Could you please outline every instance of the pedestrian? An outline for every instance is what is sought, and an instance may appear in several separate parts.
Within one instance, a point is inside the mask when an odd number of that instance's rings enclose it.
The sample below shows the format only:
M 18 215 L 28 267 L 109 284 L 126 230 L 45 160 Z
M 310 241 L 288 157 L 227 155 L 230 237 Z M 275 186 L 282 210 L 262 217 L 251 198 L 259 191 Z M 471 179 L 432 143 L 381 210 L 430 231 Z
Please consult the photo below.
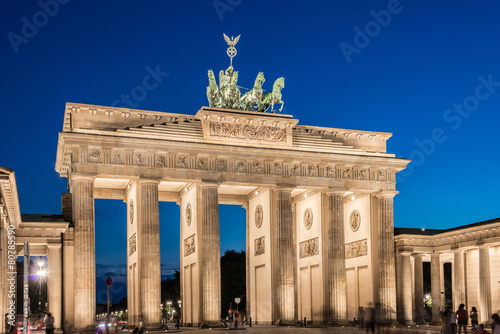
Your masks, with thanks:
M 477 310 L 475 306 L 474 305 L 471 309 L 470 314 L 471 325 L 473 330 L 477 328 L 476 327 L 478 324 L 478 314 Z
M 5 316 L 5 331 L 7 334 L 10 333 L 11 329 L 10 326 L 11 328 L 9 321 L 8 313 L 6 313 Z
M 451 318 L 451 307 L 447 308 L 446 308 L 444 312 L 442 314 L 443 330 L 444 334 L 451 334 L 451 323 L 450 325 Z
M 372 303 L 369 303 L 367 318 L 366 325 L 366 332 L 369 333 L 375 333 L 375 311 Z
M 489 332 L 485 330 L 484 331 L 484 326 L 483 324 L 479 324 L 477 327 L 477 328 L 474 333 L 475 334 L 489 334 Z
M 453 311 L 451 307 L 449 308 L 451 313 L 450 320 L 451 333 L 453 334 L 457 334 L 457 313 L 454 311 Z
M 466 309 L 465 311 L 465 306 L 463 303 L 459 305 L 459 308 L 456 313 L 457 313 L 458 329 L 458 334 L 461 334 L 461 331 L 463 327 L 464 333 L 464 334 L 468 334 L 467 333 L 468 315 Z
M 492 321 L 493 319 L 492 328 L 492 334 L 500 334 L 500 318 L 498 314 L 496 313 L 494 313 L 491 317 Z
M 364 329 L 365 313 L 364 308 L 360 306 L 358 309 L 359 328 L 360 330 Z
M 45 321 L 45 328 L 46 334 L 53 334 L 54 332 L 54 319 L 51 314 L 50 312 L 46 314 Z

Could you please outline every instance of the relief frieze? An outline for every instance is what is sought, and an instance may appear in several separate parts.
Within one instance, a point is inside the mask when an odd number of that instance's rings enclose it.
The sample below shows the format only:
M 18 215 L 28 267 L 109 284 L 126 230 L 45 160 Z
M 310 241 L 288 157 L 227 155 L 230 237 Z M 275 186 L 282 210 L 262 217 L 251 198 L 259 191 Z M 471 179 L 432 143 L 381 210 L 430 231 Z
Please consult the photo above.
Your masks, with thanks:
M 227 171 L 227 161 L 224 159 L 217 159 L 216 162 L 217 170 L 220 171 Z
M 237 163 L 236 161 L 236 166 L 235 168 L 236 172 L 246 172 L 246 163 L 243 161 L 238 161 Z
M 89 162 L 100 163 L 102 162 L 102 152 L 99 150 L 93 150 L 89 152 L 88 160 Z
M 346 244 L 345 247 L 345 257 L 346 259 L 350 259 L 354 258 L 368 255 L 367 240 L 368 239 L 364 239 L 364 240 L 354 242 Z
M 115 153 L 114 155 L 113 153 L 112 159 L 112 163 L 115 164 L 121 164 L 125 163 L 123 161 L 123 157 L 121 153 Z
M 136 251 L 137 245 L 137 240 L 136 242 L 137 237 L 135 232 L 129 239 L 129 257 L 133 255 Z
M 254 243 L 255 249 L 255 256 L 265 254 L 265 238 L 263 235 L 262 237 L 255 239 Z
M 278 127 L 263 126 L 244 124 L 224 123 L 210 122 L 210 136 L 228 138 L 232 138 L 248 140 L 266 141 L 273 142 L 286 142 L 286 130 Z
M 195 253 L 195 236 L 194 234 L 189 237 L 185 239 L 184 240 L 184 257 L 185 257 L 191 254 Z
M 185 168 L 187 168 L 187 157 L 183 156 L 178 156 L 176 160 L 176 167 Z
M 335 168 L 331 167 L 327 166 L 329 167 L 326 167 L 326 177 L 330 178 L 334 178 L 335 176 Z
M 134 154 L 133 159 L 133 164 L 136 165 L 146 165 L 147 163 L 147 159 L 145 154 L 137 153 L 138 154 Z
M 300 258 L 310 257 L 311 256 L 318 255 L 319 253 L 319 240 L 318 238 L 314 238 L 302 242 L 301 241 L 299 245 L 300 249 Z
M 156 158 L 156 166 L 161 167 L 166 167 L 167 165 L 167 161 L 165 156 L 163 155 L 157 155 Z
M 197 161 L 197 168 L 200 169 L 204 170 L 208 168 L 208 159 L 206 158 L 198 158 Z

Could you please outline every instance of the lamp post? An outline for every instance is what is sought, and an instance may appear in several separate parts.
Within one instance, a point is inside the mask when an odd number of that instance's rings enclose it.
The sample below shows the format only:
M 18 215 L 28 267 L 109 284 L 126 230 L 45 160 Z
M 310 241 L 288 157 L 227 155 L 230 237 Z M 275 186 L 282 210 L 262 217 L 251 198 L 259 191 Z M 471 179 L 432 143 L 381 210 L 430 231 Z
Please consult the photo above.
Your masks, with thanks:
M 181 315 L 182 317 L 182 311 L 181 307 L 182 305 L 182 301 L 180 300 L 178 300 L 179 312 L 177 320 L 178 319 L 177 323 L 179 327 L 181 324 L 181 319 L 182 321 Z
M 169 322 L 171 314 L 171 307 L 172 303 L 171 301 L 167 301 L 168 312 L 166 313 L 168 314 L 167 323 Z
M 37 277 L 40 281 L 39 286 L 39 290 L 38 311 L 40 319 L 42 316 L 41 302 L 42 294 L 42 286 L 43 276 L 44 278 L 46 274 L 46 270 L 44 268 L 44 260 L 43 262 L 41 258 L 38 262 L 38 266 Z

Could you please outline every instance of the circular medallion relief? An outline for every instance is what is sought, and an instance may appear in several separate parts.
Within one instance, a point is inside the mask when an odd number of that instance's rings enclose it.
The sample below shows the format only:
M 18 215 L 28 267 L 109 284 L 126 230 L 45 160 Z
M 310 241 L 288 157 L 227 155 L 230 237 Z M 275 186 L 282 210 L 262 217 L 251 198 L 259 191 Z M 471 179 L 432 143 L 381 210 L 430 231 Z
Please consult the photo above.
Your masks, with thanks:
M 258 205 L 255 210 L 255 224 L 257 228 L 260 228 L 262 224 L 263 220 L 263 209 L 261 205 Z
M 134 220 L 134 205 L 133 200 L 130 200 L 129 207 L 129 219 L 131 224 L 133 224 Z
M 192 215 L 191 204 L 189 203 L 186 205 L 185 214 L 187 226 L 190 226 L 192 219 Z
M 361 221 L 361 217 L 359 211 L 357 210 L 353 210 L 350 216 L 350 226 L 352 230 L 352 231 L 356 232 L 359 229 Z
M 313 213 L 310 207 L 305 210 L 304 217 L 304 225 L 307 230 L 308 230 L 311 228 L 313 221 Z

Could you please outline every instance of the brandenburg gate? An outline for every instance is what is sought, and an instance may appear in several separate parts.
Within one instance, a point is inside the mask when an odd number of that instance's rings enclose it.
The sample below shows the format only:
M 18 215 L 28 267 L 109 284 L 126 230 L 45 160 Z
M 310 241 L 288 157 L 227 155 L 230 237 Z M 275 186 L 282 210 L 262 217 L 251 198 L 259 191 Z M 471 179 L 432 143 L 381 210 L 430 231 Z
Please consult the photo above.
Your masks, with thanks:
M 168 224 L 180 224 L 180 255 L 182 322 L 189 325 L 219 323 L 221 318 L 219 204 L 242 205 L 246 210 L 247 314 L 256 324 L 291 323 L 305 317 L 315 323 L 346 322 L 349 309 L 377 302 L 395 321 L 396 289 L 393 219 L 393 197 L 397 194 L 394 176 L 410 162 L 386 152 L 386 143 L 391 133 L 351 130 L 302 125 L 290 115 L 204 106 L 194 115 L 190 115 L 81 104 L 67 103 L 63 128 L 58 141 L 56 169 L 61 176 L 67 178 L 72 203 L 74 232 L 65 234 L 63 257 L 72 256 L 72 268 L 64 267 L 64 319 L 77 330 L 94 326 L 96 309 L 94 199 L 123 199 L 127 204 L 127 288 L 129 324 L 154 328 L 160 326 L 160 264 L 159 201 L 175 202 L 180 205 L 181 219 Z

